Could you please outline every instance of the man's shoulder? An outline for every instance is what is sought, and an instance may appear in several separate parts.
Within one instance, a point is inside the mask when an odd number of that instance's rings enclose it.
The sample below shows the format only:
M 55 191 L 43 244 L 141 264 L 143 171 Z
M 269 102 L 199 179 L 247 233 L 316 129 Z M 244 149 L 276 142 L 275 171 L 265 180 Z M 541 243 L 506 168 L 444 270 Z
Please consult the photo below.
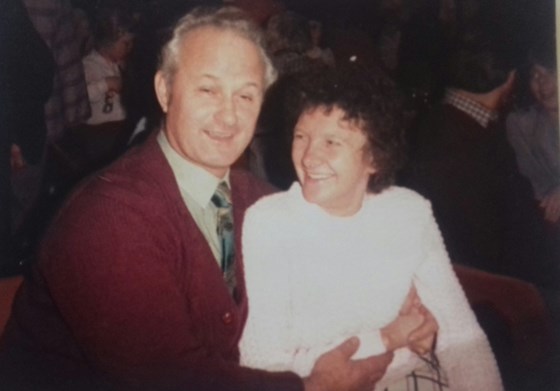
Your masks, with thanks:
M 484 128 L 472 117 L 468 114 L 449 104 L 441 103 L 433 107 L 425 113 L 419 116 L 411 130 L 411 135 L 413 138 L 413 143 L 418 147 L 428 146 L 443 149 L 447 149 L 451 146 L 460 148 L 461 144 L 457 142 L 464 139 L 474 141 L 481 135 L 487 134 Z
M 132 206 L 155 208 L 166 200 L 180 198 L 179 189 L 174 180 L 172 172 L 161 151 L 158 152 L 157 145 L 142 145 L 131 150 L 111 165 L 93 175 L 83 183 L 73 196 L 73 198 L 88 198 L 94 205 L 98 199 L 107 207 L 120 207 L 123 203 Z
M 432 125 L 439 125 L 443 127 L 448 125 L 449 123 L 460 122 L 464 122 L 468 123 L 472 122 L 476 122 L 472 117 L 463 111 L 452 105 L 444 102 L 440 102 L 432 107 L 427 111 L 419 116 L 419 124 L 429 123 Z

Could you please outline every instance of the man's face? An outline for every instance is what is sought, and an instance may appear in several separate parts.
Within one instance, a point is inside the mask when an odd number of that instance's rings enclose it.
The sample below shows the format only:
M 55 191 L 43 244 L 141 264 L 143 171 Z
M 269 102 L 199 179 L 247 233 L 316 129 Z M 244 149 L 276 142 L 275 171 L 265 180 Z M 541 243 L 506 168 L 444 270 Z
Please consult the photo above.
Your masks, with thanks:
M 210 27 L 203 27 L 189 33 L 184 37 L 178 58 L 177 70 L 170 85 L 159 71 L 156 76 L 155 85 L 158 99 L 166 116 L 165 131 L 171 147 L 184 158 L 201 167 L 217 177 L 222 178 L 247 147 L 253 135 L 261 105 L 265 88 L 265 67 L 257 47 L 253 43 L 231 31 L 217 29 Z
M 316 204 L 332 215 L 347 216 L 354 214 L 360 209 L 364 197 L 367 191 L 367 187 L 370 176 L 375 172 L 371 160 L 371 156 L 366 147 L 367 140 L 363 130 L 343 118 L 345 113 L 340 109 L 336 107 L 328 113 L 321 107 L 302 113 L 294 129 L 294 139 L 292 147 L 292 158 L 303 192 L 304 197 L 308 202 Z

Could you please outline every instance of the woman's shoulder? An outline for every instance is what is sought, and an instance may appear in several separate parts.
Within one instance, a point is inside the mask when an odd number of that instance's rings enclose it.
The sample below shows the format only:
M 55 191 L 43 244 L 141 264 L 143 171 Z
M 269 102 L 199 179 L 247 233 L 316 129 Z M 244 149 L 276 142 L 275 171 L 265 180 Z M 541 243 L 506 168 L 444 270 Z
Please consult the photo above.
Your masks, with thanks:
M 296 203 L 295 197 L 292 193 L 292 189 L 286 191 L 282 191 L 263 196 L 247 209 L 245 219 L 269 219 L 279 218 L 286 215 L 293 207 Z
M 532 130 L 534 123 L 539 121 L 542 114 L 536 107 L 532 106 L 514 111 L 509 113 L 506 119 L 506 126 L 508 133 L 525 133 Z
M 396 223 L 401 220 L 406 221 L 424 221 L 432 216 L 431 202 L 418 193 L 408 188 L 397 186 L 391 186 L 380 193 L 374 194 L 370 194 L 367 198 L 365 206 L 365 210 L 368 215 L 373 214 L 379 218 L 383 216 L 388 219 Z
M 401 207 L 425 209 L 430 204 L 428 200 L 414 190 L 399 186 L 391 186 L 379 193 L 368 196 L 368 202 L 373 203 L 387 205 L 393 205 Z
M 104 61 L 102 56 L 97 51 L 93 49 L 88 54 L 83 57 L 82 61 L 84 65 L 88 65 L 100 63 L 100 62 Z

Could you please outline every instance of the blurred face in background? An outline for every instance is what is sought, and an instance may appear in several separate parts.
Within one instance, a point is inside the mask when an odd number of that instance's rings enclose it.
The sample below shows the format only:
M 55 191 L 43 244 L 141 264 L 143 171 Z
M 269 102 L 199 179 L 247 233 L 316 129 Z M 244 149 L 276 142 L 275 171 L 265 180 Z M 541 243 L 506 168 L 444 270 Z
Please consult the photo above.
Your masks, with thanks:
M 124 64 L 133 47 L 134 35 L 128 32 L 122 32 L 117 40 L 108 47 L 106 51 L 107 56 L 115 63 Z
M 557 75 L 555 71 L 537 64 L 532 67 L 530 74 L 530 89 L 533 96 L 539 105 L 541 105 L 549 114 L 558 115 L 558 100 L 557 79 Z

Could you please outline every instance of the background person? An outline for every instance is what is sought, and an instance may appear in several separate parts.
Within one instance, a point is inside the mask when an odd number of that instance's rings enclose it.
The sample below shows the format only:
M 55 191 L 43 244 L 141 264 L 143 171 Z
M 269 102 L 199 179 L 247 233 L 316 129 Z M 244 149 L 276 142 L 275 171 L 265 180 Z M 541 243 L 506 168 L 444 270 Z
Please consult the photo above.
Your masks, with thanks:
M 530 184 L 520 173 L 513 150 L 507 139 L 504 117 L 512 95 L 516 74 L 514 51 L 492 26 L 481 25 L 476 29 L 466 31 L 449 56 L 446 69 L 446 90 L 442 101 L 420 116 L 409 131 L 409 162 L 401 174 L 399 183 L 418 192 L 430 200 L 452 262 L 486 272 L 520 279 L 536 286 L 551 312 L 558 312 L 558 268 L 546 241 L 544 221 L 534 201 Z M 492 311 L 482 308 L 475 312 L 491 343 L 507 388 L 516 389 L 530 378 L 515 360 L 513 337 L 504 321 Z M 504 292 L 496 292 L 497 299 L 504 299 L 509 296 Z
M 30 170 L 32 179 L 35 168 L 43 158 L 47 133 L 44 114 L 44 106 L 52 91 L 52 81 L 54 73 L 54 64 L 51 52 L 34 27 L 21 0 L 8 0 L 4 5 L 4 11 L 0 17 L 0 33 L 4 38 L 0 48 L 0 133 L 0 277 L 8 276 L 20 272 L 21 260 L 16 255 L 15 234 L 26 216 L 30 207 L 29 196 L 35 196 L 35 192 L 24 191 L 18 186 L 27 182 L 26 178 Z
M 529 56 L 529 72 L 526 76 L 532 101 L 530 105 L 509 114 L 506 125 L 508 139 L 514 149 L 521 173 L 531 181 L 532 186 L 535 197 L 539 202 L 546 220 L 555 223 L 560 219 L 560 149 L 558 123 L 558 95 L 555 44 L 554 39 L 544 39 L 533 47 L 532 52 Z
M 133 45 L 134 36 L 132 32 L 133 26 L 133 21 L 131 17 L 126 11 L 115 7 L 99 9 L 95 17 L 94 32 L 94 49 L 83 58 L 83 64 L 92 114 L 84 125 L 75 129 L 74 134 L 87 154 L 87 164 L 90 170 L 98 168 L 114 159 L 124 148 L 129 135 L 126 122 L 127 114 L 123 101 L 123 73 Z

